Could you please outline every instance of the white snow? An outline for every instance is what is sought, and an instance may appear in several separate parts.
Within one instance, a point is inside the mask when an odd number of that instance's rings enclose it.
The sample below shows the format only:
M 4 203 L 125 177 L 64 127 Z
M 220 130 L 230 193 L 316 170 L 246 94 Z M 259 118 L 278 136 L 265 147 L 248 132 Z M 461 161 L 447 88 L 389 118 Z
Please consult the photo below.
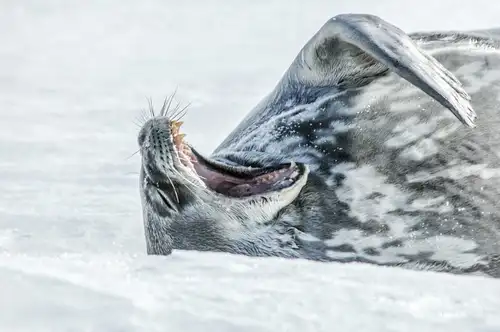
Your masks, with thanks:
M 272 89 L 307 39 L 330 17 L 345 12 L 374 13 L 408 31 L 431 29 L 473 29 L 499 26 L 500 2 L 477 0 L 457 5 L 456 1 L 419 0 L 411 6 L 398 0 L 318 1 L 283 0 L 227 1 L 218 0 L 150 1 L 113 0 L 71 1 L 5 0 L 0 3 L 0 275 L 0 331 L 356 331 L 500 331 L 500 281 L 479 277 L 468 277 L 357 265 L 330 264 L 274 259 L 256 259 L 211 253 L 177 252 L 168 257 L 146 257 L 138 190 L 138 155 L 132 156 L 136 149 L 137 122 L 149 96 L 158 104 L 177 88 L 177 97 L 183 103 L 192 102 L 185 124 L 187 139 L 205 153 L 213 149 L 258 101 Z
M 218 254 L 177 252 L 169 257 L 151 257 L 114 254 L 53 255 L 49 256 L 27 255 L 2 255 L 0 281 L 3 287 L 0 305 L 2 331 L 241 331 L 498 331 L 500 320 L 498 309 L 500 286 L 497 281 L 480 278 L 463 278 L 442 274 L 423 273 L 361 265 L 322 264 L 278 259 L 256 259 Z

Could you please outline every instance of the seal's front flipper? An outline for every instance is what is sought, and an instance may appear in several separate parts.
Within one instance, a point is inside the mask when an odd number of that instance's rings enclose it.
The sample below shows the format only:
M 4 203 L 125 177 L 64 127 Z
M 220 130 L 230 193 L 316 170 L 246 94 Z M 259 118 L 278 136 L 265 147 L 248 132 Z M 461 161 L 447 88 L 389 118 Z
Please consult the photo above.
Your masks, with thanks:
M 330 19 L 313 37 L 303 48 L 286 74 L 286 79 L 310 86 L 337 86 L 341 88 L 357 87 L 365 84 L 388 70 L 393 71 L 429 95 L 451 111 L 464 124 L 473 127 L 476 114 L 470 104 L 470 97 L 463 89 L 457 78 L 445 68 L 435 59 L 418 48 L 408 35 L 398 28 L 375 16 L 359 14 L 343 14 Z

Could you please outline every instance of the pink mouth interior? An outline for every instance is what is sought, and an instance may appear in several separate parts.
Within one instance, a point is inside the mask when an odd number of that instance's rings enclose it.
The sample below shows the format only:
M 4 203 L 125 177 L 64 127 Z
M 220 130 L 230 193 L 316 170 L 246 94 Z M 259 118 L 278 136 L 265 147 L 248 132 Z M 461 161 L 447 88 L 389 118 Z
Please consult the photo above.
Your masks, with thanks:
M 222 173 L 195 162 L 193 165 L 196 172 L 209 188 L 210 188 L 217 192 L 230 196 L 241 197 L 260 194 L 273 190 L 281 189 L 289 186 L 293 184 L 298 176 L 298 171 L 294 168 L 290 167 L 281 169 L 274 171 L 248 179 L 238 178 L 238 177 Z
M 290 186 L 296 181 L 299 176 L 299 172 L 296 166 L 285 167 L 262 174 L 251 176 L 250 174 L 234 175 L 228 170 L 207 164 L 198 160 L 189 147 L 183 143 L 181 139 L 174 139 L 174 143 L 177 149 L 181 163 L 195 172 L 206 185 L 209 188 L 221 194 L 233 197 L 243 197 L 261 194 L 274 190 L 279 190 Z

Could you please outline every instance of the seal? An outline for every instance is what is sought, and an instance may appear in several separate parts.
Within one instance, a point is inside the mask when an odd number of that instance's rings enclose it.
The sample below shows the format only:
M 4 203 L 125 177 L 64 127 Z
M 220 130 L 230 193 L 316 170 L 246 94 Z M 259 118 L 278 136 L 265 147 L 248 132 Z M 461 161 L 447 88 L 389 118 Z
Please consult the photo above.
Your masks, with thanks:
M 406 33 L 375 15 L 343 14 L 332 18 L 308 41 L 272 92 L 259 103 L 209 157 L 201 154 L 184 140 L 178 115 L 166 105 L 143 124 L 138 136 L 141 158 L 140 187 L 147 254 L 168 255 L 173 249 L 223 252 L 263 257 L 267 256 L 341 262 L 359 262 L 416 269 L 500 277 L 500 211 L 497 207 L 500 193 L 500 30 L 461 32 Z M 478 120 L 471 104 L 479 113 Z

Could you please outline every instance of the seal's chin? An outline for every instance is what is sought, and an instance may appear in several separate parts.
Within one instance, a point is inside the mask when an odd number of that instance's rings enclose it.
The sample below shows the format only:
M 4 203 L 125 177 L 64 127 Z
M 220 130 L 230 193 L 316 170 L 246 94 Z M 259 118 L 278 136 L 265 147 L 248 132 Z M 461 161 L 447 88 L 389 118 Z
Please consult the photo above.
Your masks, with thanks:
M 180 122 L 171 121 L 171 133 L 175 154 L 174 159 L 177 159 L 174 166 L 184 168 L 188 171 L 187 173 L 195 177 L 209 189 L 217 193 L 228 197 L 241 198 L 259 195 L 263 195 L 271 192 L 280 191 L 294 186 L 306 172 L 305 165 L 293 163 L 288 163 L 262 168 L 237 167 L 209 160 L 200 154 L 183 140 L 184 135 L 179 133 Z

